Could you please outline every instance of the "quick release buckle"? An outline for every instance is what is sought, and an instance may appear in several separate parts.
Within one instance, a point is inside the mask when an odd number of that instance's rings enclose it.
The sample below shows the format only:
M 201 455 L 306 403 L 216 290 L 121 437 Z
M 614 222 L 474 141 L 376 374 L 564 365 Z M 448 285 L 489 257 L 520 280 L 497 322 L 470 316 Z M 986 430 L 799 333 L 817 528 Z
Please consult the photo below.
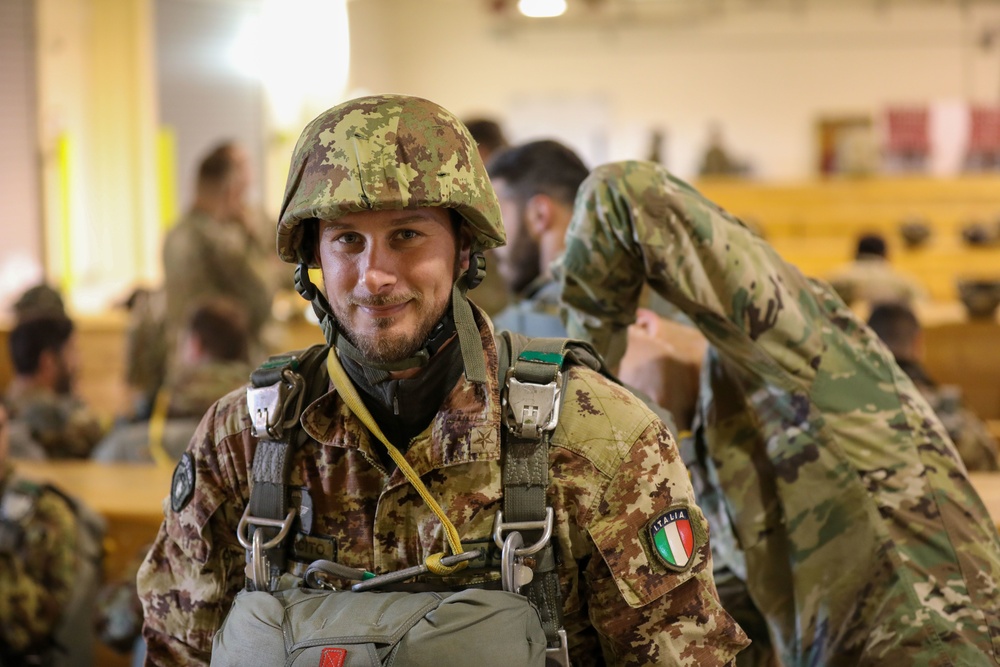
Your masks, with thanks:
M 514 375 L 513 368 L 508 371 L 506 380 L 507 388 L 504 398 L 503 420 L 505 425 L 515 437 L 522 438 L 537 439 L 544 433 L 554 430 L 558 422 L 558 405 L 561 394 L 561 372 L 557 372 L 553 381 L 545 384 L 519 381 Z
M 281 438 L 288 424 L 283 418 L 291 401 L 297 399 L 298 405 L 293 414 L 298 414 L 304 395 L 304 378 L 290 369 L 282 371 L 281 380 L 271 385 L 260 387 L 247 387 L 247 404 L 251 419 L 251 432 L 254 437 L 261 438 L 267 436 L 277 440 Z

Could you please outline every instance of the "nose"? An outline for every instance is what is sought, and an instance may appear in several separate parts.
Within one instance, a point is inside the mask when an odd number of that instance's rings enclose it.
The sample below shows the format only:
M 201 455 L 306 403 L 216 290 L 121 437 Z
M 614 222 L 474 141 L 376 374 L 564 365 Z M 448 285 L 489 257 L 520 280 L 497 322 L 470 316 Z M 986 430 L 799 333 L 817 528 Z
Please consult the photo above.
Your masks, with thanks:
M 362 280 L 367 291 L 372 294 L 378 294 L 391 291 L 396 282 L 396 257 L 390 250 L 378 244 L 372 244 L 366 252 L 363 262 Z

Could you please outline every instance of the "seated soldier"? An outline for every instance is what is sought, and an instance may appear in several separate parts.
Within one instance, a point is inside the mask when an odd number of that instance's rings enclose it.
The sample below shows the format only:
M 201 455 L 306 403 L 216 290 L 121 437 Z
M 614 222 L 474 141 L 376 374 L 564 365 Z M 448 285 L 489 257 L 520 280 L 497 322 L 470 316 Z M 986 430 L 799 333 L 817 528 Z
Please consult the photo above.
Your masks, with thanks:
M 889 261 L 887 245 L 883 237 L 877 234 L 866 234 L 858 240 L 855 258 L 852 262 L 832 273 L 828 279 L 829 283 L 843 300 L 850 305 L 859 302 L 870 304 L 891 303 L 913 304 L 927 298 L 926 290 L 916 279 L 897 270 Z
M 927 373 L 922 364 L 924 352 L 922 329 L 914 313 L 907 307 L 897 304 L 885 304 L 875 308 L 869 316 L 868 325 L 882 340 L 892 353 L 898 365 L 910 378 L 938 416 L 954 443 L 962 460 L 969 471 L 998 471 L 998 445 L 983 422 L 971 411 L 963 406 L 961 398 L 961 389 L 953 385 L 939 385 Z
M 56 667 L 91 664 L 93 653 L 92 602 L 99 580 L 103 526 L 100 520 L 51 486 L 39 484 L 18 477 L 8 460 L 9 435 L 6 409 L 0 404 L 0 665 L 43 665 Z
M 35 315 L 19 322 L 12 331 L 9 339 L 10 353 L 15 375 L 7 391 L 6 400 L 15 428 L 12 433 L 28 434 L 32 442 L 12 441 L 12 457 L 29 456 L 36 442 L 47 458 L 86 458 L 104 433 L 98 417 L 73 392 L 79 364 L 73 323 L 65 315 Z
M 192 311 L 178 341 L 175 367 L 158 393 L 150 419 L 116 427 L 95 449 L 91 458 L 102 461 L 153 461 L 173 465 L 187 446 L 202 416 L 217 399 L 246 383 L 250 375 L 249 354 L 249 335 L 246 315 L 232 302 L 221 298 L 205 301 Z

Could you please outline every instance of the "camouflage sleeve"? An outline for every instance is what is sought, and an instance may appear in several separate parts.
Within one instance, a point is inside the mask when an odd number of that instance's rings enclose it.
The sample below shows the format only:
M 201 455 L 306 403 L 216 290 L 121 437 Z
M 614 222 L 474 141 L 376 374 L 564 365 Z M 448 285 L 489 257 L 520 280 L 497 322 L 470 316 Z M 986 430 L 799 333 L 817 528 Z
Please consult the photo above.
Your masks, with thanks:
M 0 552 L 0 645 L 16 651 L 22 651 L 49 637 L 54 630 L 64 607 L 69 600 L 77 571 L 76 562 L 77 540 L 76 517 L 72 509 L 61 496 L 53 492 L 43 492 L 20 540 L 20 547 L 12 551 Z
M 783 262 L 770 246 L 739 222 L 658 165 L 644 162 L 620 162 L 597 168 L 580 187 L 564 254 L 559 267 L 569 335 L 591 340 L 610 363 L 617 364 L 624 350 L 627 326 L 633 322 L 642 285 L 647 281 L 652 289 L 685 312 L 713 344 L 725 343 L 728 351 L 759 367 L 762 358 L 755 342 L 766 345 L 773 358 L 796 374 L 801 371 L 800 357 L 809 357 L 821 347 L 818 334 L 804 326 L 789 326 L 814 315 L 807 300 L 799 300 L 806 281 L 795 268 Z M 779 312 L 784 314 L 783 327 L 775 327 Z
M 604 654 L 609 665 L 641 665 L 704 666 L 727 665 L 748 642 L 744 633 L 722 607 L 714 587 L 707 523 L 694 498 L 691 484 L 672 437 L 662 423 L 655 419 L 646 427 L 628 453 L 597 505 L 588 529 L 601 558 L 594 558 L 586 574 L 590 591 L 590 617 L 601 638 Z
M 577 524 L 587 537 L 568 543 L 586 542 L 590 547 L 574 550 L 577 562 L 584 563 L 582 593 L 591 623 L 599 638 L 606 665 L 725 665 L 748 641 L 739 627 L 721 607 L 712 579 L 712 564 L 705 518 L 696 504 L 691 483 L 673 437 L 661 421 L 622 387 L 591 371 L 570 372 L 566 385 L 567 402 L 551 440 L 558 453 L 553 473 L 557 497 L 568 488 L 572 499 L 556 502 L 557 512 L 583 505 L 560 519 L 560 525 Z M 558 458 L 561 450 L 568 450 L 588 462 L 582 468 Z M 593 657 L 580 655 L 581 647 L 571 655 L 575 664 L 593 664 Z M 568 613 L 583 602 L 576 602 L 571 581 L 566 600 Z M 571 647 L 578 633 L 567 624 Z
M 147 645 L 146 665 L 205 665 L 209 663 L 213 636 L 222 623 L 236 593 L 244 584 L 244 553 L 236 538 L 234 529 L 240 518 L 235 507 L 246 504 L 240 480 L 245 481 L 245 469 L 241 474 L 227 454 L 226 443 L 218 443 L 225 419 L 220 416 L 221 404 L 215 406 L 206 414 L 176 470 L 169 497 L 164 500 L 164 519 L 156 539 L 138 572 L 137 587 L 143 609 L 144 623 L 143 632 Z

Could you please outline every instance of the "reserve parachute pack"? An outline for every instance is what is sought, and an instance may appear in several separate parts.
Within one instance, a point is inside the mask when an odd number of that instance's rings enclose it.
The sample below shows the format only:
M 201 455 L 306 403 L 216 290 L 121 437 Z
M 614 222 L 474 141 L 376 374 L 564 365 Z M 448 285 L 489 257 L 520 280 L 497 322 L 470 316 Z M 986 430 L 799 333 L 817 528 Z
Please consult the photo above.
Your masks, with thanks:
M 105 520 L 88 507 L 51 485 L 37 483 L 22 479 L 13 479 L 0 500 L 0 551 L 16 553 L 42 496 L 49 493 L 56 494 L 65 501 L 72 511 L 76 520 L 76 564 L 72 589 L 55 629 L 46 641 L 25 654 L 9 655 L 0 646 L 0 665 L 38 665 L 42 667 L 89 667 L 93 662 L 96 632 L 93 627 L 94 603 L 103 577 L 104 539 L 106 528 Z
M 286 482 L 294 448 L 308 437 L 297 425 L 303 406 L 326 391 L 326 382 L 306 383 L 325 363 L 341 396 L 376 437 L 383 438 L 351 384 L 325 345 L 272 358 L 252 374 L 247 401 L 258 445 L 253 461 L 250 499 L 236 532 L 247 553 L 247 588 L 239 593 L 213 644 L 212 665 L 282 664 L 300 667 L 347 667 L 355 665 L 416 665 L 496 667 L 558 665 L 569 666 L 567 639 L 562 624 L 562 606 L 553 541 L 553 511 L 546 501 L 549 438 L 559 419 L 564 365 L 579 364 L 607 373 L 599 356 L 585 343 L 564 339 L 530 338 L 504 331 L 497 336 L 502 398 L 502 509 L 496 513 L 491 539 L 499 552 L 501 590 L 471 587 L 456 591 L 404 590 L 406 581 L 423 574 L 449 574 L 468 561 L 487 557 L 481 550 L 463 550 L 456 531 L 397 450 L 384 440 L 390 455 L 443 523 L 453 555 L 436 554 L 420 565 L 375 576 L 328 560 L 315 560 L 303 572 L 289 573 L 287 541 L 297 517 Z M 358 581 L 348 590 L 333 590 L 327 575 Z

